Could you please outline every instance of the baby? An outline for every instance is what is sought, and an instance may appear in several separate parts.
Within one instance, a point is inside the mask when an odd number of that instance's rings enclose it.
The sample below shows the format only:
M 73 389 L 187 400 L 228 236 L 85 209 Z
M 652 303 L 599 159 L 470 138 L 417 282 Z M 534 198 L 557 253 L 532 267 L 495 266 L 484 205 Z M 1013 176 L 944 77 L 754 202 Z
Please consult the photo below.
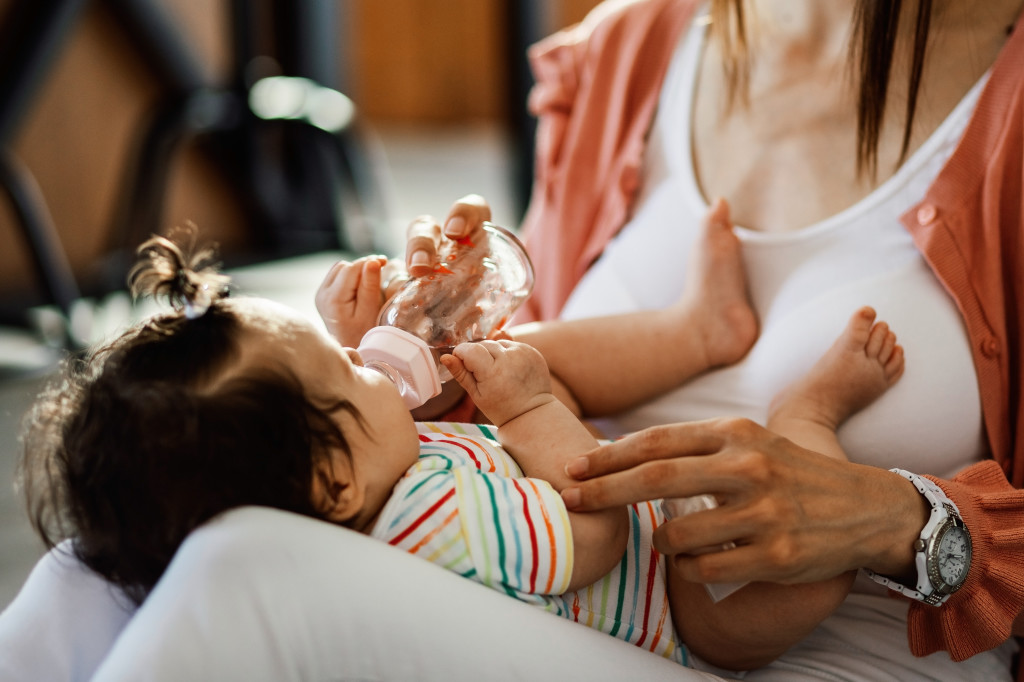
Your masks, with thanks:
M 42 396 L 28 419 L 20 471 L 34 525 L 49 545 L 73 536 L 76 555 L 87 565 L 141 603 L 189 532 L 221 512 L 242 505 L 265 505 L 303 514 L 374 536 L 486 584 L 685 663 L 688 653 L 674 635 L 673 623 L 700 628 L 699 605 L 676 602 L 665 592 L 664 562 L 650 547 L 650 534 L 661 520 L 656 503 L 591 514 L 568 512 L 557 492 L 568 483 L 564 463 L 596 446 L 595 439 L 567 405 L 558 399 L 543 356 L 532 346 L 508 339 L 462 345 L 441 360 L 495 427 L 416 425 L 393 385 L 309 321 L 285 307 L 264 300 L 225 298 L 225 279 L 210 267 L 208 251 L 193 255 L 168 239 L 154 238 L 140 249 L 144 257 L 131 276 L 135 293 L 166 296 L 177 309 L 143 323 L 83 360 L 69 362 L 65 376 Z M 844 419 L 885 391 L 901 375 L 902 355 L 893 335 L 866 309 L 857 312 L 825 358 L 778 401 L 768 426 L 794 440 L 841 457 L 833 430 Z M 795 601 L 809 620 L 843 600 L 850 582 L 845 577 L 807 588 L 815 603 L 800 603 L 799 585 L 781 594 L 756 583 L 728 598 L 751 608 L 790 608 Z M 580 404 L 603 399 L 604 388 L 568 379 L 566 385 Z M 700 306 L 716 297 L 691 296 L 675 314 L 705 316 Z M 679 372 L 706 370 L 712 356 L 704 353 Z M 563 324 L 536 331 L 542 344 L 552 342 Z M 572 377 L 571 371 L 551 363 L 556 375 Z M 607 372 L 588 381 L 600 385 Z

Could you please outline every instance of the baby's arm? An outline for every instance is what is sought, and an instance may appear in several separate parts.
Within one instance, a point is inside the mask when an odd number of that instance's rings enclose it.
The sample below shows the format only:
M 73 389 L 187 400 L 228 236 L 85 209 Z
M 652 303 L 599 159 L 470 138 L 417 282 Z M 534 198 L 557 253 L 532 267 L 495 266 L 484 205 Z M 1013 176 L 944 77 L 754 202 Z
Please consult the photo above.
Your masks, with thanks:
M 506 340 L 459 344 L 452 355 L 442 357 L 442 361 L 456 380 L 472 397 L 475 403 L 498 428 L 498 439 L 519 464 L 527 476 L 547 480 L 558 492 L 573 482 L 565 475 L 565 465 L 568 460 L 597 446 L 597 442 L 584 425 L 551 392 L 551 383 L 544 360 L 538 351 L 527 345 Z M 628 518 L 624 507 L 595 513 L 569 513 L 573 537 L 575 561 L 569 589 L 574 590 L 593 583 L 614 568 L 622 558 L 628 533 Z

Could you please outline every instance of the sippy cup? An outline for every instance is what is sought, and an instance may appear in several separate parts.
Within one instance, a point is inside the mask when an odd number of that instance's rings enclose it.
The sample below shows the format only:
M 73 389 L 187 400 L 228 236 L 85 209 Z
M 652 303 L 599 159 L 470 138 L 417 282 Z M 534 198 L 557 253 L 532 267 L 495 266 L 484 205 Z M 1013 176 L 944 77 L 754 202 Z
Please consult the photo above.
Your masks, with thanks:
M 397 387 L 407 408 L 414 409 L 441 392 L 441 381 L 431 351 L 423 340 L 395 327 L 374 327 L 365 334 L 357 351 L 362 359 L 364 367 L 377 371 L 389 378 Z
M 532 290 L 534 279 L 532 264 L 521 242 L 507 229 L 485 222 L 481 234 L 456 241 L 446 240 L 439 249 L 439 261 L 432 274 L 408 281 L 384 306 L 378 320 L 379 325 L 401 329 L 425 341 L 443 383 L 453 377 L 439 361 L 441 356 L 451 352 L 458 343 L 483 340 L 503 326 Z

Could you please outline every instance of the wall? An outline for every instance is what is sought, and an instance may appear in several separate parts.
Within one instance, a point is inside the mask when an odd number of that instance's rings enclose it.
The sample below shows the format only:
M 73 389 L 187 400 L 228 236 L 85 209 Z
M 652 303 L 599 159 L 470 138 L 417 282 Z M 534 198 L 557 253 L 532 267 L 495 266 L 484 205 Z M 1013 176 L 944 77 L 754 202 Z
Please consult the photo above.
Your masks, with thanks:
M 505 115 L 508 107 L 523 104 L 510 101 L 507 84 L 505 59 L 509 52 L 506 2 L 489 0 L 348 0 L 348 18 L 352 24 L 352 43 L 349 54 L 356 68 L 352 85 L 362 110 L 372 118 L 384 121 L 449 123 L 473 119 L 498 119 Z M 596 4 L 596 0 L 537 0 L 539 4 L 538 18 L 547 24 L 546 31 L 576 23 Z M 518 5 L 520 0 L 506 0 Z

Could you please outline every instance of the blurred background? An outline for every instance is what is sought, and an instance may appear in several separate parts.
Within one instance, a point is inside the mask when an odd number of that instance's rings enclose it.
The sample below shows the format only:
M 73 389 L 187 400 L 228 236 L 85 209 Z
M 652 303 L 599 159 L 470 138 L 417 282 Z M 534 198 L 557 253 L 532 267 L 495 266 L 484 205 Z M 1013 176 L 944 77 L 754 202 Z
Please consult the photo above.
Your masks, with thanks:
M 515 229 L 524 209 L 530 182 L 533 124 L 524 104 L 531 82 L 524 54 L 529 43 L 580 20 L 598 0 L 33 0 L 0 0 L 0 353 L 0 610 L 12 600 L 43 548 L 30 530 L 13 482 L 20 418 L 63 354 L 101 340 L 147 312 L 134 308 L 121 289 L 134 247 L 150 234 L 193 221 L 204 238 L 218 242 L 222 259 L 243 292 L 269 296 L 315 316 L 311 297 L 328 266 L 341 256 L 401 252 L 405 224 L 421 212 L 443 216 L 453 199 L 474 191 L 490 199 L 496 222 Z

